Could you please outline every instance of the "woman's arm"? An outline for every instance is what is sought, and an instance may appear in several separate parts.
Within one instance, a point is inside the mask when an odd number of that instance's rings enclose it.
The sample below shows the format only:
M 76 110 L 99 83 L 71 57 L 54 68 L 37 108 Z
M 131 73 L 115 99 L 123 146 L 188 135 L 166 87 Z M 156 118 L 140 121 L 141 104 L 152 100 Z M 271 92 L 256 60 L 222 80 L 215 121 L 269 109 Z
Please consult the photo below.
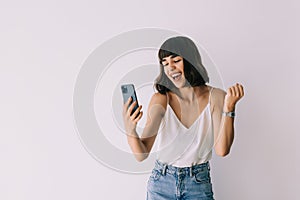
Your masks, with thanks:
M 244 91 L 242 85 L 237 84 L 227 89 L 227 94 L 223 91 L 219 90 L 218 94 L 215 96 L 214 100 L 215 104 L 213 113 L 214 129 L 214 134 L 215 142 L 214 147 L 216 154 L 223 157 L 229 154 L 231 146 L 233 142 L 234 138 L 234 118 L 232 117 L 222 115 L 222 112 L 230 112 L 235 111 L 235 107 L 237 102 L 244 96 Z
M 130 117 L 130 114 L 136 103 L 132 103 L 132 105 L 128 107 L 130 103 L 131 99 L 128 100 L 124 105 L 123 111 L 123 115 L 124 123 L 126 131 L 128 144 L 129 144 L 132 151 L 137 161 L 142 161 L 147 158 L 151 150 L 155 140 L 160 124 L 165 112 L 166 104 L 166 96 L 158 93 L 155 93 L 152 97 L 149 104 L 147 114 L 147 120 L 146 125 L 143 131 L 141 138 L 139 136 L 136 131 L 136 127 L 138 122 L 141 118 L 143 114 L 141 110 L 142 106 L 141 105 Z

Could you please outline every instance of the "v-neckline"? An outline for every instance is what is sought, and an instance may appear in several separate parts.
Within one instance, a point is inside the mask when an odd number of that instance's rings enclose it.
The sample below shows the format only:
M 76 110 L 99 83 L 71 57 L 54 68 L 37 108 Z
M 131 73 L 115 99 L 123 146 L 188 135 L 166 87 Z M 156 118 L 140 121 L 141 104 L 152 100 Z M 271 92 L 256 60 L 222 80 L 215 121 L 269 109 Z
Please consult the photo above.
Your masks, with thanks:
M 190 130 L 196 123 L 201 117 L 208 107 L 209 107 L 210 103 L 211 102 L 208 102 L 204 109 L 202 111 L 199 115 L 189 127 L 187 127 L 180 121 L 172 107 L 168 104 L 167 104 L 172 112 L 174 116 L 181 126 L 187 130 Z

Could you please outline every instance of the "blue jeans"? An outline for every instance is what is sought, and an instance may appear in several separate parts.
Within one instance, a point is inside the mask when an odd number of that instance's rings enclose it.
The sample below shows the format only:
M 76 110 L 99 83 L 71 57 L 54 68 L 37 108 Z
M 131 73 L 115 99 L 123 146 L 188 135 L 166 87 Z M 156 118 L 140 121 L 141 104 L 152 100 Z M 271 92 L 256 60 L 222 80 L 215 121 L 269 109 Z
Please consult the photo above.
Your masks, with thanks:
M 211 181 L 210 173 L 210 169 L 209 162 L 182 168 L 164 164 L 156 159 L 155 166 L 148 180 L 147 187 L 147 200 L 214 200 Z

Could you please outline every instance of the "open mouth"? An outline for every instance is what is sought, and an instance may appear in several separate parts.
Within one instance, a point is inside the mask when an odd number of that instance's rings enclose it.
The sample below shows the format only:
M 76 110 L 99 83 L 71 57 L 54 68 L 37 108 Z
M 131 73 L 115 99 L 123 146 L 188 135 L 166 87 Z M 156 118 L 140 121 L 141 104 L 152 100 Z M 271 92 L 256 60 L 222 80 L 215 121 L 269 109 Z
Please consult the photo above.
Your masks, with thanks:
M 181 77 L 182 73 L 176 73 L 172 74 L 172 76 L 173 80 L 178 81 Z

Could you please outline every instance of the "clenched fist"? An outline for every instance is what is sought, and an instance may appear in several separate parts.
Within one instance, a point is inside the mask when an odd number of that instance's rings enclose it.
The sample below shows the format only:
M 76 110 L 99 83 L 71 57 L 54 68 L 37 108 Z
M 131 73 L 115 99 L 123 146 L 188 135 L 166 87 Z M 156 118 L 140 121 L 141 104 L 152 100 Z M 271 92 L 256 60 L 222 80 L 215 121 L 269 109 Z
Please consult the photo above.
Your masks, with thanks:
M 227 112 L 234 111 L 236 103 L 244 96 L 244 90 L 242 85 L 237 83 L 234 85 L 227 89 L 227 93 L 225 97 L 224 104 L 224 112 Z
M 143 111 L 141 111 L 142 107 L 142 105 L 141 105 L 133 112 L 134 107 L 137 103 L 136 101 L 132 103 L 132 97 L 130 97 L 124 105 L 123 108 L 123 118 L 126 131 L 127 134 L 129 134 L 135 131 L 138 121 L 140 120 L 143 114 Z M 131 106 L 130 104 L 131 102 Z

